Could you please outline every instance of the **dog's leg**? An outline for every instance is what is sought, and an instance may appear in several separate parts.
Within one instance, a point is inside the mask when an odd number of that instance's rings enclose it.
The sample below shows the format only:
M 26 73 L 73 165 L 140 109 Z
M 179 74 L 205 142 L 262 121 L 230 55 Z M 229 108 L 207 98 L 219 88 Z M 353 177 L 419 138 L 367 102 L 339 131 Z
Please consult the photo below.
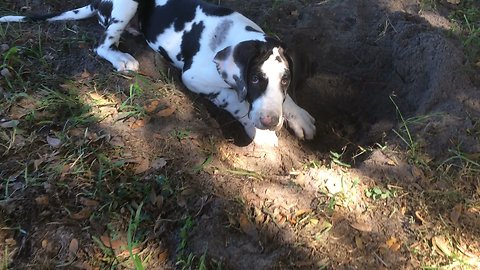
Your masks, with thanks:
M 115 0 L 102 2 L 99 5 L 105 5 L 105 8 L 98 8 L 99 22 L 106 27 L 105 32 L 99 45 L 96 49 L 97 54 L 111 63 L 117 71 L 128 71 L 126 70 L 134 71 L 138 70 L 139 64 L 137 60 L 129 54 L 119 51 L 117 47 L 120 40 L 121 35 L 130 21 L 134 16 L 138 7 L 138 1 L 130 0 Z
M 246 132 L 256 145 L 265 146 L 278 146 L 278 138 L 275 131 L 257 129 L 253 121 L 249 117 L 249 109 L 250 105 L 244 101 L 240 101 L 238 94 L 235 90 L 226 88 L 217 88 L 212 90 L 211 82 L 206 78 L 210 78 L 213 76 L 218 76 L 216 70 L 212 71 L 215 73 L 210 74 L 208 68 L 202 68 L 204 65 L 197 63 L 196 68 L 191 68 L 183 72 L 182 77 L 183 84 L 191 91 L 198 94 L 203 95 L 210 99 L 216 106 L 227 111 L 243 125 Z
M 295 134 L 298 138 L 303 139 L 312 140 L 316 132 L 315 119 L 306 111 L 295 103 L 289 95 L 287 95 L 285 100 L 283 106 L 284 117 L 286 121 L 288 126 L 293 130 Z

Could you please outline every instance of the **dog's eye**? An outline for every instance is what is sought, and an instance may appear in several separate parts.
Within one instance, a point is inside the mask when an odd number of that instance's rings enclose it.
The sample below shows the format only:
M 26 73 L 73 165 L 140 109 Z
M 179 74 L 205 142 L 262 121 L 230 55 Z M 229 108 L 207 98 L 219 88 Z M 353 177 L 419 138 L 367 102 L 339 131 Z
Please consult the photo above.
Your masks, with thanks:
M 254 85 L 255 84 L 259 83 L 259 79 L 258 75 L 254 75 L 251 77 L 251 81 Z
M 288 85 L 289 81 L 287 77 L 285 76 L 283 76 L 281 80 L 281 84 L 284 85 Z

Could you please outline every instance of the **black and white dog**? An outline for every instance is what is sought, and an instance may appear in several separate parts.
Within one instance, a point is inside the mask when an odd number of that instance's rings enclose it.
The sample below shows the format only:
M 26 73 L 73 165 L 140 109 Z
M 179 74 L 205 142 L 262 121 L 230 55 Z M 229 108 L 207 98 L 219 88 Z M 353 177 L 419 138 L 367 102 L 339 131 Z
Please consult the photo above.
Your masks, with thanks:
M 111 63 L 117 71 L 135 71 L 139 69 L 139 63 L 130 54 L 119 51 L 117 47 L 122 33 L 137 12 L 142 32 L 149 46 L 182 71 L 182 81 L 189 90 L 208 97 L 213 103 L 229 112 L 242 123 L 247 133 L 258 145 L 277 145 L 279 141 L 274 131 L 280 128 L 285 120 L 299 139 L 312 139 L 316 131 L 314 118 L 307 112 L 296 104 L 287 93 L 293 74 L 293 63 L 282 43 L 276 39 L 266 35 L 258 25 L 242 15 L 227 8 L 210 4 L 197 0 L 93 0 L 90 5 L 62 13 L 37 16 L 6 16 L 0 18 L 0 22 L 78 20 L 98 15 L 100 25 L 105 26 L 105 32 L 96 50 L 97 54 Z

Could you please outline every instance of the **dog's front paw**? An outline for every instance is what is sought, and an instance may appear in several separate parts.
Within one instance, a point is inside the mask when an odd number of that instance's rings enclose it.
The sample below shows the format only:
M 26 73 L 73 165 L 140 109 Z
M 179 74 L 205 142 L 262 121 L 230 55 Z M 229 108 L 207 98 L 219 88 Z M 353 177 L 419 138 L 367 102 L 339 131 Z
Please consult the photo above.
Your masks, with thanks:
M 139 64 L 137 60 L 134 57 L 127 53 L 120 53 L 112 63 L 117 71 L 119 72 L 130 71 L 138 71 L 139 69 Z
M 278 138 L 275 132 L 276 131 L 266 130 L 256 129 L 256 132 L 253 141 L 255 145 L 263 147 L 274 147 L 278 146 Z
M 294 116 L 293 114 L 286 117 L 287 123 L 289 127 L 293 130 L 296 136 L 300 139 L 304 139 L 309 140 L 313 139 L 316 133 L 315 119 L 305 110 L 299 107 Z

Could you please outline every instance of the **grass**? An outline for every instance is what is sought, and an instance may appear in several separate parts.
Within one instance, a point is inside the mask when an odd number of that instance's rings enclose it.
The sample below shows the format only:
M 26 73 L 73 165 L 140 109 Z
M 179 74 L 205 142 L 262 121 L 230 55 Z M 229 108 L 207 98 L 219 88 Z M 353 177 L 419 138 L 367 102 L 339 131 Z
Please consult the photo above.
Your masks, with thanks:
M 140 217 L 142 207 L 143 205 L 143 201 L 138 207 L 136 211 L 134 217 L 132 212 L 132 217 L 128 227 L 127 236 L 128 249 L 130 257 L 134 265 L 136 270 L 143 270 L 145 269 L 143 265 L 142 261 L 138 254 L 134 254 L 133 249 L 137 247 L 139 244 L 138 240 L 135 238 L 135 234 L 140 224 L 141 220 L 141 215 Z
M 478 63 L 480 63 L 480 46 L 477 45 L 480 44 L 480 7 L 476 4 L 476 0 L 461 0 L 457 5 L 447 5 L 451 10 L 449 18 L 454 24 L 453 33 L 459 37 L 462 41 L 465 51 L 467 57 L 473 65 L 478 67 Z M 420 0 L 420 9 L 423 10 L 437 11 L 438 7 L 441 3 L 439 0 Z
M 461 37 L 465 50 L 467 56 L 473 64 L 480 62 L 480 46 L 477 44 L 480 44 L 480 7 L 475 4 L 475 0 L 462 0 L 459 5 L 458 8 L 451 13 L 450 18 L 458 27 L 454 29 L 454 33 L 458 34 Z

